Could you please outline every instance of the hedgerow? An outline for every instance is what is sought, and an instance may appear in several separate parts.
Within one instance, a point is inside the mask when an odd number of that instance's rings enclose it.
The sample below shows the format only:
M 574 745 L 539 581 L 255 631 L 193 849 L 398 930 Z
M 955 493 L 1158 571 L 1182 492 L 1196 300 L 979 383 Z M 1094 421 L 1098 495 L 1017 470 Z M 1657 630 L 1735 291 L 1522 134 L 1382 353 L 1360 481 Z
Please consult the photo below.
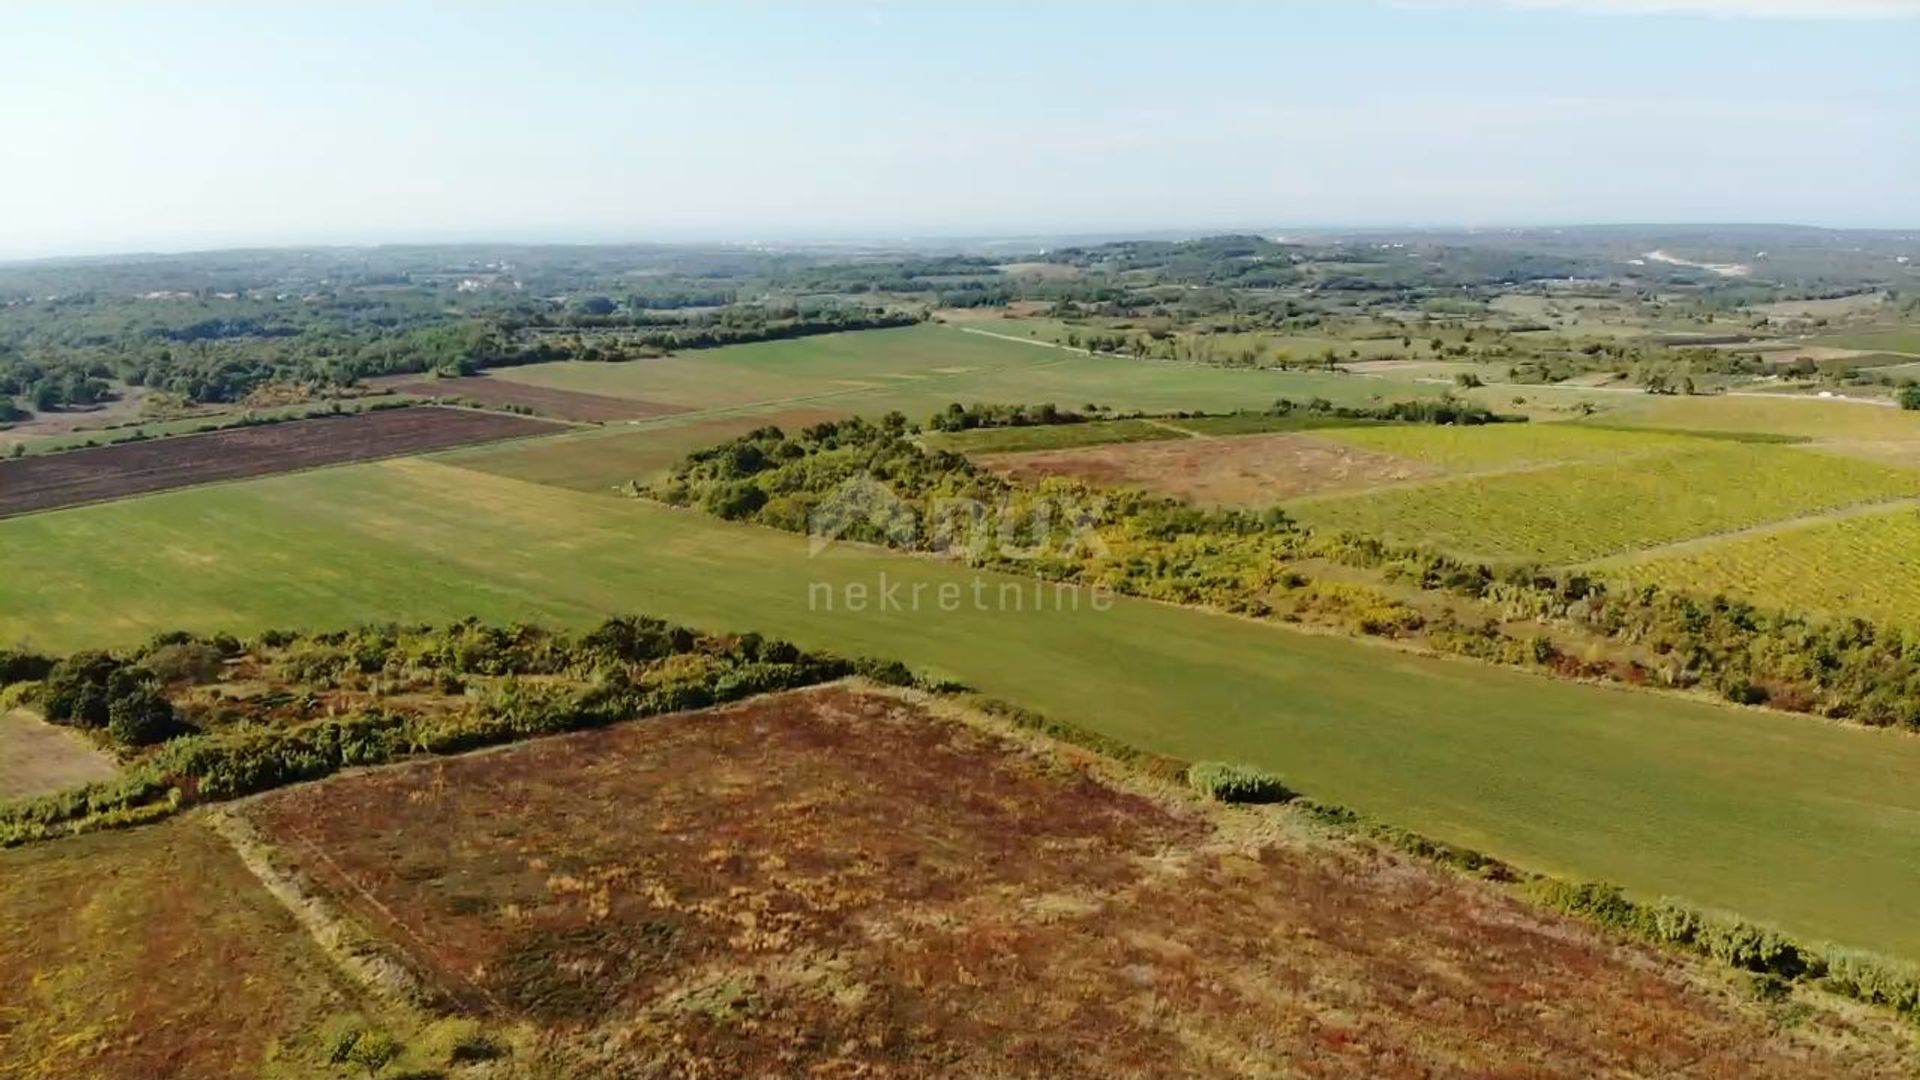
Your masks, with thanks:
M 418 755 L 444 754 L 719 704 L 857 675 L 894 685 L 935 688 L 898 663 L 806 653 L 788 643 L 749 634 L 737 637 L 705 635 L 651 618 L 616 618 L 576 638 L 527 626 L 491 627 L 470 621 L 443 628 L 374 627 L 308 636 L 280 632 L 263 635 L 258 648 L 274 657 L 282 674 L 317 686 L 376 673 L 407 672 L 457 678 L 463 673 L 493 677 L 443 712 L 374 708 L 291 723 L 249 722 L 170 739 L 134 761 L 119 778 L 51 796 L 0 805 L 0 848 L 80 831 L 146 823 L 193 804 L 231 799 L 329 775 L 342 769 L 383 764 Z M 71 670 L 91 678 L 125 670 L 130 661 L 105 654 L 82 654 Z M 75 685 L 93 685 L 75 674 Z

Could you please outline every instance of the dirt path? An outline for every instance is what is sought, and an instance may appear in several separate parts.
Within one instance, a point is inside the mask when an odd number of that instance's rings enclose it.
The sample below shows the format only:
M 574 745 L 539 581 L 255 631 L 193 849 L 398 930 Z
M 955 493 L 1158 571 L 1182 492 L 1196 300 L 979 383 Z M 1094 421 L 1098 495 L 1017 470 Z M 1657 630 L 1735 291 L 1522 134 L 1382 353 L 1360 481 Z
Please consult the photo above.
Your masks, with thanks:
M 0 802 L 58 792 L 90 782 L 109 780 L 119 774 L 115 762 L 74 732 L 47 723 L 25 710 L 0 711 Z
M 1920 498 L 1902 498 L 1858 504 L 1724 532 L 1714 533 L 1579 564 L 1578 569 L 1605 569 L 1653 561 L 1662 558 L 1693 553 L 1747 538 L 1793 531 L 1832 522 L 1920 507 Z

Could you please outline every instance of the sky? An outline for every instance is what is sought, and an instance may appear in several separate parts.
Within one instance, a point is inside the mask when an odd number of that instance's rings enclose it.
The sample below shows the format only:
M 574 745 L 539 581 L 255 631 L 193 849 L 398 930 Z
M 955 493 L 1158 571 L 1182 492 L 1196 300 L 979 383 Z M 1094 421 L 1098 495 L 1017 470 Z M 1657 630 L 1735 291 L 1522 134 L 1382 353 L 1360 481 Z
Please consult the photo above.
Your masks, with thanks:
M 1261 4 L 997 3 L 443 3 L 53 4 L 9 5 L 0 34 L 0 258 L 233 246 L 474 240 L 731 241 L 1334 226 L 1565 224 L 1591 222 L 1768 222 L 1911 228 L 1920 216 L 1920 0 L 1295 0 Z

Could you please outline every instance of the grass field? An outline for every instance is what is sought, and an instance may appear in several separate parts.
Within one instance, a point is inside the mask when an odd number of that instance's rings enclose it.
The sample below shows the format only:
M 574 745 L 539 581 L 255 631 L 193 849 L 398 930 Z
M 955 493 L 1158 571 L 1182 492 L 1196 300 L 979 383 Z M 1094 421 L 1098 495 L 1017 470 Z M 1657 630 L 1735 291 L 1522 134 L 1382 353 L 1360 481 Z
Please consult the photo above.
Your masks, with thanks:
M 343 1074 L 318 1065 L 319 1031 L 331 1018 L 366 1007 L 275 899 L 261 888 L 224 842 L 195 821 L 183 820 L 128 833 L 98 834 L 0 854 L 0 1066 L 10 1080 L 199 1078 L 329 1077 Z
M 1288 829 L 1284 815 L 1252 820 L 1169 792 L 1081 771 L 1072 752 L 1005 739 L 959 710 L 836 685 L 409 767 L 372 771 L 274 793 L 246 808 L 262 833 L 358 923 L 376 929 L 467 1012 L 543 1028 L 571 1059 L 554 1076 L 1267 1077 L 1270 1062 L 1311 1060 L 1319 1077 L 1424 1077 L 1675 1075 L 1799 1078 L 1815 1072 L 1902 1076 L 1917 1053 L 1906 1038 L 1888 1038 L 1866 1056 L 1811 1051 L 1827 1019 L 1810 1010 L 1799 1031 L 1774 1028 L 1764 1010 L 1700 979 L 1691 965 L 1528 909 L 1491 886 Z
M 1281 396 L 1303 401 L 1318 396 L 1347 403 L 1435 396 L 1440 388 L 1411 382 L 1331 375 L 1244 370 L 1088 356 L 934 324 L 906 328 L 836 334 L 691 352 L 670 358 L 613 364 L 573 362 L 500 369 L 492 377 L 563 390 L 665 403 L 697 410 L 826 407 L 872 415 L 898 408 L 917 420 L 953 401 L 1036 404 L 1049 401 L 1071 409 L 1090 403 L 1128 411 L 1216 411 L 1265 407 Z
M 1330 497 L 1291 504 L 1292 511 L 1310 524 L 1432 546 L 1478 558 L 1560 564 L 1578 562 L 1862 503 L 1920 495 L 1920 473 L 1783 446 L 1702 441 L 1701 445 L 1631 460 L 1564 465 L 1496 476 L 1469 477 L 1360 495 Z
M 1691 590 L 1727 593 L 1765 606 L 1830 615 L 1856 616 L 1913 627 L 1920 622 L 1920 513 L 1908 507 L 1692 547 L 1686 551 L 1623 564 L 1612 571 L 1630 580 L 1652 582 Z
M 708 447 L 771 423 L 790 431 L 847 415 L 839 411 L 821 408 L 798 408 L 779 411 L 746 413 L 661 422 L 581 432 L 560 437 L 464 449 L 437 455 L 438 459 L 496 475 L 584 491 L 607 492 L 630 481 L 644 481 L 670 468 L 693 450 Z
M 1920 926 L 1908 916 L 1920 878 L 1920 740 L 1782 715 L 1567 683 L 1143 602 L 1116 602 L 1109 611 L 1034 609 L 1032 582 L 985 575 L 986 609 L 928 610 L 820 611 L 808 583 L 885 585 L 970 588 L 975 576 L 949 564 L 842 546 L 808 559 L 806 539 L 624 500 L 563 490 L 421 460 L 402 460 L 189 491 L 0 522 L 0 539 L 16 571 L 0 582 L 0 642 L 26 637 L 51 650 L 136 642 L 163 628 L 250 631 L 276 625 L 334 626 L 358 621 L 543 620 L 577 624 L 632 609 L 711 628 L 750 627 L 815 647 L 889 656 L 1147 748 L 1193 759 L 1243 759 L 1281 769 L 1304 791 L 1547 870 L 1598 877 L 1779 923 L 1791 931 L 1920 958 Z M 1025 610 L 1008 611 L 1000 586 L 1014 587 Z

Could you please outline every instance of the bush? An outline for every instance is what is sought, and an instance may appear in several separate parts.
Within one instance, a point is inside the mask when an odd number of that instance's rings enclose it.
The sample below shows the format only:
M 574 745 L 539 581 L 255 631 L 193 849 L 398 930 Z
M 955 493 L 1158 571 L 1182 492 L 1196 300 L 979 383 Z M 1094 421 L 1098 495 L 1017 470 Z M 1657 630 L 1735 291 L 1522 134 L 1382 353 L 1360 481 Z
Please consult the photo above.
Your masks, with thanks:
M 47 717 L 51 722 L 86 728 L 104 727 L 108 721 L 108 681 L 125 666 L 106 652 L 88 651 L 74 654 L 56 664 L 49 672 L 43 702 Z
M 45 679 L 55 667 L 54 660 L 22 649 L 0 649 L 0 686 L 21 682 L 35 682 Z
M 139 685 L 109 701 L 107 731 L 116 742 L 127 747 L 142 747 L 157 744 L 180 734 L 183 729 L 170 702 L 156 689 L 149 685 Z
M 1297 793 L 1288 788 L 1279 776 L 1250 766 L 1203 761 L 1187 769 L 1187 782 L 1193 788 L 1223 803 L 1266 804 L 1287 802 L 1297 797 Z
M 162 645 L 149 651 L 142 659 L 142 665 L 164 683 L 201 685 L 215 680 L 223 668 L 223 652 L 217 645 L 194 642 L 181 642 Z
M 499 1044 L 485 1033 L 476 1021 L 465 1018 L 454 1018 L 437 1022 L 427 1029 L 416 1045 L 416 1058 L 437 1066 L 451 1066 L 493 1060 L 503 1055 Z
M 391 1035 L 380 1031 L 368 1031 L 360 1034 L 346 1054 L 346 1063 L 365 1069 L 368 1076 L 375 1076 L 398 1058 L 403 1049 L 402 1044 Z

